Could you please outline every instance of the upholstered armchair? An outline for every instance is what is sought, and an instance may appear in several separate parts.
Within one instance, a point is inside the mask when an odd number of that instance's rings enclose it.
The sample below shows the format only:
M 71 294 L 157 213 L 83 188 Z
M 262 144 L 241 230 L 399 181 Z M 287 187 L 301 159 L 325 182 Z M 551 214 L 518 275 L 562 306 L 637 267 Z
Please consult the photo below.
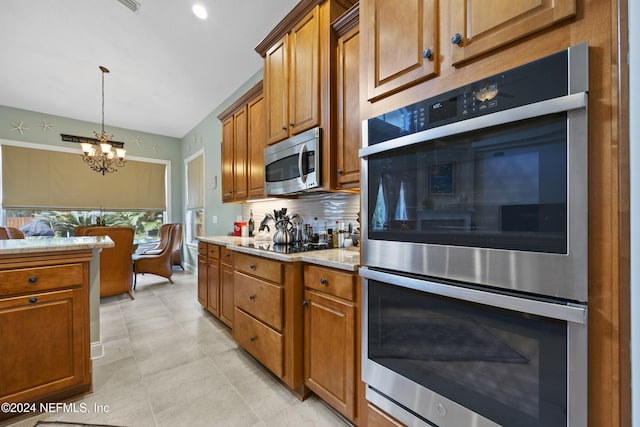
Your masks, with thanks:
M 160 226 L 159 233 L 160 240 L 156 246 L 144 250 L 143 254 L 152 254 L 154 255 L 160 253 L 166 245 L 173 226 L 174 224 L 167 223 Z
M 0 227 L 0 240 L 17 239 L 24 239 L 24 235 L 20 230 L 20 229 L 13 227 Z
M 167 278 L 170 283 L 174 283 L 171 279 L 172 275 L 172 265 L 171 258 L 173 250 L 175 235 L 173 231 L 175 224 L 169 224 L 170 226 L 167 241 L 164 247 L 160 249 L 158 253 L 148 254 L 134 255 L 133 260 L 134 282 L 133 288 L 135 289 L 137 278 L 137 274 L 141 273 L 143 274 L 147 273 L 156 275 Z
M 73 233 L 77 236 L 109 236 L 115 245 L 113 248 L 103 248 L 100 255 L 100 297 L 107 297 L 127 293 L 131 299 L 135 299 L 132 292 L 132 281 L 133 275 L 131 259 L 133 250 L 134 232 L 134 227 L 104 226 L 93 226 L 89 227 L 76 227 Z
M 180 266 L 184 270 L 182 263 L 182 251 L 181 253 L 182 245 L 182 224 L 176 223 L 174 225 L 173 232 L 174 236 L 172 253 L 171 260 L 172 266 Z

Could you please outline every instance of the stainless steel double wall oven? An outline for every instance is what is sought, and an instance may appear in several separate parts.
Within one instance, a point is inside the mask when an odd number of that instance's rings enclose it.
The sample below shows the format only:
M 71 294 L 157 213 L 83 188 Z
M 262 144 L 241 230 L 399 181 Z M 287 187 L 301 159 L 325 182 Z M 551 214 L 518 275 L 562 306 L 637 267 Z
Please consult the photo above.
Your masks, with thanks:
M 465 426 L 587 426 L 587 344 L 588 246 L 587 129 L 588 45 L 583 44 L 363 122 L 362 250 L 363 304 L 363 379 L 367 384 L 367 399 L 408 425 Z

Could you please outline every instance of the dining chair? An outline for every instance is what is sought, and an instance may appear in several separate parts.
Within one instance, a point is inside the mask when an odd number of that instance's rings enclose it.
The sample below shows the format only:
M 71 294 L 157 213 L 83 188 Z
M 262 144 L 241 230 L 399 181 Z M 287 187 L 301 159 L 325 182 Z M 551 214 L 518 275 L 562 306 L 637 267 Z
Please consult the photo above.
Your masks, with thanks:
M 143 274 L 147 273 L 157 275 L 166 278 L 173 284 L 172 278 L 172 265 L 171 258 L 173 250 L 173 244 L 174 236 L 173 229 L 176 224 L 170 224 L 167 243 L 165 245 L 158 253 L 150 254 L 134 254 L 133 259 L 133 264 L 134 280 L 133 289 L 136 289 L 137 278 L 137 274 Z

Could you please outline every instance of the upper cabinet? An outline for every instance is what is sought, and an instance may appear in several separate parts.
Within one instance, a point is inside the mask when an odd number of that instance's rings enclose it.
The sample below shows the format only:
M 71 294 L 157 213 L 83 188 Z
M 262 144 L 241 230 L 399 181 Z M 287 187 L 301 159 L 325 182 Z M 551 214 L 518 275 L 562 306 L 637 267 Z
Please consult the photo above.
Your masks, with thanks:
M 455 46 L 451 53 L 453 65 L 457 65 L 502 46 L 548 27 L 558 22 L 574 16 L 576 12 L 576 0 L 532 0 L 510 1 L 506 2 L 501 0 L 451 0 L 450 19 L 450 28 L 452 32 L 450 41 Z
M 222 202 L 240 202 L 252 197 L 261 197 L 264 193 L 264 176 L 263 151 L 266 146 L 264 107 L 262 89 L 262 81 L 248 91 L 217 117 L 222 123 L 222 146 L 221 150 L 222 172 Z
M 367 9 L 368 13 L 361 21 L 364 37 L 362 41 L 366 41 L 364 62 L 368 71 L 367 86 L 367 99 L 372 101 L 414 85 L 436 76 L 439 70 L 438 27 L 438 0 L 369 0 Z
M 322 164 L 322 189 L 327 190 L 336 189 L 336 162 L 335 143 L 337 136 L 334 111 L 335 105 L 333 98 L 336 87 L 336 37 L 331 28 L 331 23 L 344 13 L 357 0 L 301 0 L 295 7 L 265 38 L 255 49 L 264 59 L 264 93 L 267 139 L 267 144 L 272 144 L 317 126 L 322 127 L 322 144 L 321 148 Z

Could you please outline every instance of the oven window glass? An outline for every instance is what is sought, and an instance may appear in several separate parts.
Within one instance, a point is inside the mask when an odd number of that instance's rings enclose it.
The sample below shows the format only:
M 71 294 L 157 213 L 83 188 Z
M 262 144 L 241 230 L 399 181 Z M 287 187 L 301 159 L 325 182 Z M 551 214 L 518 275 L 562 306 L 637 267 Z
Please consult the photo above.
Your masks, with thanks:
M 368 157 L 368 230 L 370 239 L 554 253 L 567 253 L 567 115 L 562 113 L 416 144 L 409 147 L 378 153 Z
M 537 426 L 565 426 L 567 418 L 567 322 L 471 303 L 370 280 L 368 284 L 368 358 L 415 382 L 488 418 L 501 425 L 522 427 Z
M 299 153 L 295 154 L 281 158 L 265 166 L 265 178 L 267 182 L 280 182 L 295 179 L 300 177 L 299 162 Z M 306 175 L 315 171 L 315 151 L 307 151 L 302 154 L 302 170 Z

